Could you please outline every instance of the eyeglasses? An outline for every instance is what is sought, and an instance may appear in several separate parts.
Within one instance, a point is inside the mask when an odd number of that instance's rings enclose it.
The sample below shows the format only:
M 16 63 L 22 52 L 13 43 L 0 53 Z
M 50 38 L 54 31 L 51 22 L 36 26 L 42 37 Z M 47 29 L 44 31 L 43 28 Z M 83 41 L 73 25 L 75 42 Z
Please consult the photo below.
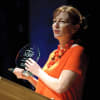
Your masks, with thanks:
M 53 20 L 53 24 L 59 23 L 60 25 L 60 23 L 63 24 L 71 25 L 72 24 L 62 20 L 60 21 Z

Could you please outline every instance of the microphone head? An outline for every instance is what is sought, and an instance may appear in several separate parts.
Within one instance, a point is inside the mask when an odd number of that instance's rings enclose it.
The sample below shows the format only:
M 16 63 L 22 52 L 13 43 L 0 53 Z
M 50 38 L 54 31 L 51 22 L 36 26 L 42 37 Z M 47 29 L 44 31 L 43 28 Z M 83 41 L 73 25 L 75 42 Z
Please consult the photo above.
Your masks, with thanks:
M 14 70 L 14 68 L 8 68 L 8 71 L 13 72 Z

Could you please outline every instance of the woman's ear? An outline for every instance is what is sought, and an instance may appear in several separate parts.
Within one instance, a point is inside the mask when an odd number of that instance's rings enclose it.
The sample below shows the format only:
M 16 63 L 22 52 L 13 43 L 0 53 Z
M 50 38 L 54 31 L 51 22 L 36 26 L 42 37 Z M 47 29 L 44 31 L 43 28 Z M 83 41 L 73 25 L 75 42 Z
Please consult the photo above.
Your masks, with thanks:
M 79 23 L 78 25 L 77 23 L 74 28 L 77 32 L 78 31 L 80 27 Z
M 72 34 L 76 33 L 79 29 L 81 27 L 79 26 L 81 25 L 77 24 L 73 26 Z

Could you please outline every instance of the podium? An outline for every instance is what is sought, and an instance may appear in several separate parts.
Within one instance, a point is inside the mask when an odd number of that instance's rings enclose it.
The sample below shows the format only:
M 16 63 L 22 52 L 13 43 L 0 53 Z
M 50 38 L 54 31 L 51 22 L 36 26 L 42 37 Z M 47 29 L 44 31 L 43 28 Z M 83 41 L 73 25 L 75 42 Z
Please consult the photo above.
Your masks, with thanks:
M 50 99 L 37 93 L 36 93 L 30 89 L 27 88 L 14 82 L 7 79 L 3 77 L 0 77 L 0 100 L 53 100 L 51 99 Z

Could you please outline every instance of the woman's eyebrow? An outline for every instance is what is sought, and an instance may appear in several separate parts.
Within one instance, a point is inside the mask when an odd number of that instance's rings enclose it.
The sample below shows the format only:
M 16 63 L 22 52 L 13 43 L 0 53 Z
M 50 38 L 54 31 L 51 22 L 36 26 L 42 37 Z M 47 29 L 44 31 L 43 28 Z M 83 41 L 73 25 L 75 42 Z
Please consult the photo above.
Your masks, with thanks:
M 58 19 L 60 20 L 64 20 L 66 19 L 60 18 Z M 57 18 L 52 19 L 55 20 L 57 20 Z

